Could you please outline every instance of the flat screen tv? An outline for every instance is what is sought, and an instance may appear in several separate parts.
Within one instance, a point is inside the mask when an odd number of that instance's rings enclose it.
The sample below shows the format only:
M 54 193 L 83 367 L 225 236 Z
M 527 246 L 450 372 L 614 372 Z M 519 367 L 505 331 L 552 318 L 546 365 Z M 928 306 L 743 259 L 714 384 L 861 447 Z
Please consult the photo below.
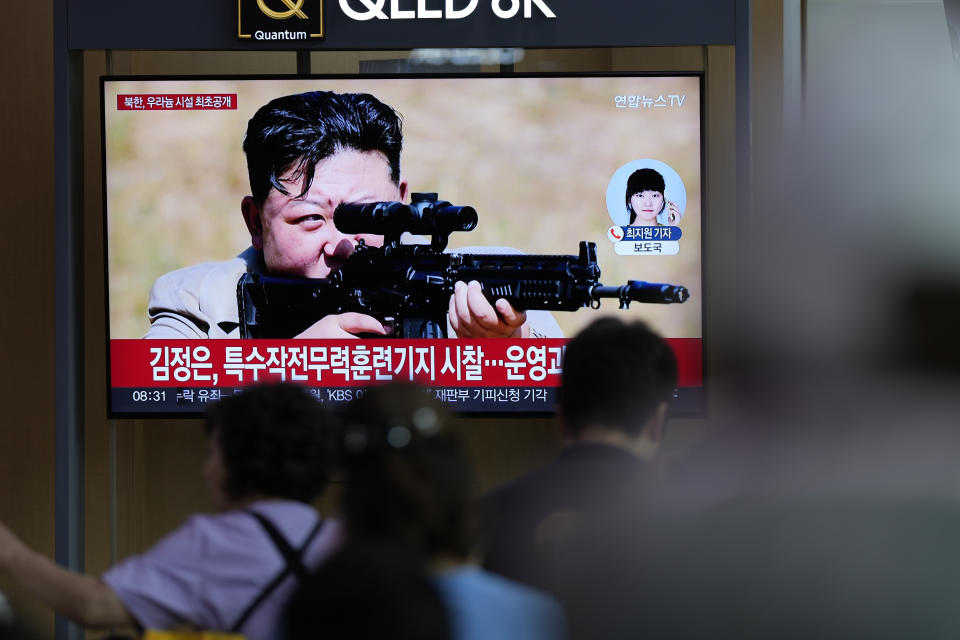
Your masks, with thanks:
M 106 77 L 101 80 L 109 362 L 110 417 L 197 416 L 210 402 L 265 380 L 291 380 L 308 386 L 318 398 L 335 406 L 361 394 L 366 386 L 394 378 L 420 382 L 462 415 L 548 414 L 554 411 L 565 341 L 604 314 L 645 321 L 669 341 L 678 357 L 679 379 L 672 410 L 678 415 L 703 411 L 702 136 L 702 75 L 513 75 L 296 77 Z M 254 114 L 273 99 L 313 91 L 368 94 L 400 116 L 403 147 L 396 167 L 381 152 L 354 152 L 350 141 L 328 150 L 307 139 L 326 106 L 294 128 L 257 137 L 256 157 L 269 156 L 251 186 L 244 149 L 245 131 Z M 480 325 L 450 322 L 446 314 L 458 280 L 477 280 L 483 300 L 509 296 L 516 309 L 530 309 L 517 337 Z M 271 163 L 280 163 L 276 184 L 288 188 L 281 207 L 267 217 L 269 196 L 282 197 L 269 179 Z M 307 182 L 296 161 L 310 152 L 325 160 L 301 166 L 315 178 L 302 198 L 298 188 Z M 314 330 L 331 315 L 346 335 Z M 308 240 L 312 233 L 332 234 L 331 247 Z M 468 307 L 477 285 L 461 294 Z M 618 296 L 634 299 L 624 309 Z M 676 302 L 648 302 L 661 296 Z

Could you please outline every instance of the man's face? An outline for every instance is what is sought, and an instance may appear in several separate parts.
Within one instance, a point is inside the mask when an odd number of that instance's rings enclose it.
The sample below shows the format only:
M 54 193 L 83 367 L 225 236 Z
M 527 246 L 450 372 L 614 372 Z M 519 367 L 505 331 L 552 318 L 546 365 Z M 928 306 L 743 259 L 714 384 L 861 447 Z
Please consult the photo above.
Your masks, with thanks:
M 341 202 L 366 202 L 403 200 L 406 195 L 406 183 L 402 182 L 398 185 L 391 180 L 389 164 L 382 153 L 374 151 L 363 152 L 346 148 L 317 163 L 310 189 L 300 198 L 287 196 L 272 188 L 262 206 L 258 207 L 249 196 L 243 200 L 242 208 L 254 248 L 262 250 L 266 266 L 270 274 L 324 279 L 353 253 L 358 240 L 362 238 L 368 245 L 382 246 L 383 236 L 364 234 L 347 235 L 338 231 L 334 224 L 334 211 Z M 302 190 L 302 180 L 289 182 L 282 179 L 288 191 L 295 196 Z

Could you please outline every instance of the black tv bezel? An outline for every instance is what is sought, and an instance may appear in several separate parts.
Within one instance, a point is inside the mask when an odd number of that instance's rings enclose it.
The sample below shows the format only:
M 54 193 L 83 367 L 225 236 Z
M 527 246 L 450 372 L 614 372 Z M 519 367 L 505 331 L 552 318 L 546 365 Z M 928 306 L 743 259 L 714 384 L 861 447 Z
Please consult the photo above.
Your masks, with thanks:
M 704 293 L 708 289 L 706 264 L 708 255 L 707 230 L 709 225 L 705 127 L 707 106 L 705 100 L 705 71 L 585 72 L 525 72 L 457 73 L 442 71 L 435 73 L 424 72 L 410 73 L 296 74 L 162 74 L 101 75 L 99 79 L 100 101 L 100 129 L 102 216 L 105 356 L 107 420 L 174 420 L 203 418 L 205 411 L 147 412 L 116 412 L 113 406 L 112 368 L 110 322 L 109 255 L 106 138 L 106 113 L 105 90 L 108 82 L 138 81 L 262 81 L 279 80 L 300 81 L 304 80 L 333 81 L 342 80 L 433 79 L 578 78 L 602 77 L 619 78 L 659 78 L 698 77 L 699 103 L 700 190 L 700 248 L 701 358 L 701 386 L 688 389 L 699 389 L 699 406 L 688 410 L 671 407 L 670 417 L 688 419 L 705 418 L 707 409 L 707 327 L 706 323 L 708 300 Z M 447 405 L 453 415 L 459 418 L 484 419 L 553 418 L 556 414 L 556 409 L 548 411 L 481 411 L 459 410 Z

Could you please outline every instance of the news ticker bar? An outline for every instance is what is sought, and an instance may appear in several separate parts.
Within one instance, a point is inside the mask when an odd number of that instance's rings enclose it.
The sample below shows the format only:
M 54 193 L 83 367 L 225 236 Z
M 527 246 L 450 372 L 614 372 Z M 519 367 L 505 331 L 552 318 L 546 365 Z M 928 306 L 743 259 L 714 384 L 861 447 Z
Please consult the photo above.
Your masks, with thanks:
M 556 410 L 557 389 L 553 387 L 425 387 L 425 391 L 442 401 L 452 412 L 485 414 L 506 413 L 552 413 Z M 202 414 L 209 404 L 243 392 L 243 387 L 178 388 L 164 387 L 139 387 L 125 388 L 113 387 L 111 391 L 111 413 L 112 417 L 187 414 Z M 344 406 L 364 393 L 365 387 L 348 388 L 342 387 L 307 387 L 313 396 L 332 409 Z M 679 414 L 700 413 L 703 409 L 703 389 L 699 387 L 683 387 L 676 389 L 670 411 Z
M 414 381 L 428 387 L 448 387 L 553 388 L 560 383 L 562 359 L 567 339 L 400 340 L 160 340 L 118 339 L 110 341 L 111 387 L 132 389 L 235 388 L 266 381 L 293 381 L 313 388 L 360 387 L 392 380 Z M 702 339 L 667 339 L 678 360 L 678 387 L 702 387 Z

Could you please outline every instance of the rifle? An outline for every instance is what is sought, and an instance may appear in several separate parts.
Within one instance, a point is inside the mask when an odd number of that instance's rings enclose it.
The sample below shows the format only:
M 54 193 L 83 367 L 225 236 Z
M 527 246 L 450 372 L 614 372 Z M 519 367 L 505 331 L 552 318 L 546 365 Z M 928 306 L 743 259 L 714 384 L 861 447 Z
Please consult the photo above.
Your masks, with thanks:
M 683 303 L 690 295 L 684 286 L 630 280 L 623 286 L 602 286 L 594 242 L 579 242 L 579 255 L 543 255 L 444 253 L 450 232 L 475 229 L 478 217 L 473 207 L 453 205 L 438 199 L 435 193 L 413 193 L 411 205 L 400 202 L 343 203 L 334 212 L 334 224 L 343 233 L 384 235 L 383 247 L 372 247 L 360 240 L 349 260 L 324 279 L 284 278 L 248 272 L 241 277 L 237 290 L 241 338 L 288 338 L 297 335 L 326 315 L 353 312 L 365 313 L 392 325 L 394 338 L 446 338 L 448 304 L 456 282 L 477 280 L 490 304 L 502 297 L 519 310 L 574 311 L 583 307 L 599 308 L 601 298 L 616 298 L 624 309 L 632 302 L 651 303 Z M 430 244 L 401 244 L 404 233 L 430 236 Z

